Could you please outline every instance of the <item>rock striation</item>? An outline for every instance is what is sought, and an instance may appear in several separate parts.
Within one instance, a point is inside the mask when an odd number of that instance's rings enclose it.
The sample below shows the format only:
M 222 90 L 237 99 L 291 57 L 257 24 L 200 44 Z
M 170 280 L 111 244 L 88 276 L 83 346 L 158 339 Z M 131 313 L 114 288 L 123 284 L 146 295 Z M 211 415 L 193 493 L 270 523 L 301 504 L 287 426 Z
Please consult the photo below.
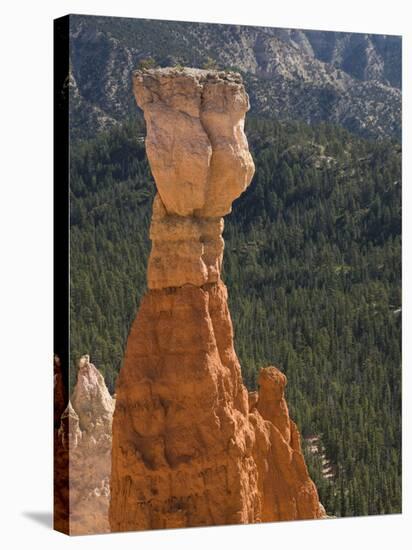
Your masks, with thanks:
M 254 166 L 244 131 L 244 116 L 249 107 L 249 102 L 239 75 L 235 73 L 218 73 L 194 69 L 176 70 L 170 68 L 134 73 L 134 91 L 137 103 L 143 109 L 147 127 L 146 150 L 158 192 L 154 202 L 150 236 L 152 247 L 148 268 L 148 288 L 153 289 L 182 286 L 187 283 L 198 286 L 219 281 L 224 245 L 222 237 L 223 225 L 222 217 L 230 212 L 232 203 L 248 186 L 254 173 Z
M 79 361 L 76 384 L 71 399 L 62 415 L 57 436 L 57 450 L 56 463 L 61 465 L 62 470 L 66 468 L 68 474 L 66 496 L 67 518 L 64 531 L 74 535 L 110 532 L 108 513 L 110 491 L 112 420 L 114 409 L 114 400 L 109 394 L 102 375 L 89 360 L 89 356 L 85 355 Z
M 231 211 L 231 204 L 250 183 L 255 168 L 243 129 L 245 114 L 250 105 L 239 74 L 191 69 L 168 69 L 138 71 L 134 75 L 134 89 L 137 102 L 143 110 L 147 125 L 147 153 L 158 191 L 154 204 L 150 235 L 152 246 L 148 269 L 148 289 L 130 331 L 124 360 L 116 385 L 116 407 L 113 420 L 111 495 L 109 515 L 111 530 L 115 531 L 261 522 L 266 521 L 318 518 L 326 516 L 309 476 L 300 447 L 299 433 L 290 418 L 284 395 L 286 377 L 275 367 L 262 368 L 259 378 L 259 392 L 248 393 L 242 381 L 240 365 L 233 344 L 233 329 L 227 302 L 227 290 L 220 277 L 224 243 L 222 238 L 223 216 Z

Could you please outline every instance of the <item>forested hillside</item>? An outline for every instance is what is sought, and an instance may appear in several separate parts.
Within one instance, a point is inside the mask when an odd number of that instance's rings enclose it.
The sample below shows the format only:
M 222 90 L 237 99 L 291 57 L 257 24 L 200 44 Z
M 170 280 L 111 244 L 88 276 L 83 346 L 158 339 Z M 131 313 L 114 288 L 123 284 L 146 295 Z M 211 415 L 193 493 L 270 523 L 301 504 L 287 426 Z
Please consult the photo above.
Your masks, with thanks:
M 229 288 L 230 307 L 235 329 L 236 347 L 248 388 L 255 388 L 258 367 L 276 363 L 289 378 L 287 397 L 294 418 L 307 442 L 317 441 L 318 453 L 308 444 L 307 459 L 327 512 L 338 516 L 399 512 L 401 507 L 401 216 L 401 151 L 397 142 L 363 140 L 331 125 L 308 126 L 302 123 L 282 123 L 248 116 L 247 134 L 257 171 L 249 190 L 235 202 L 232 214 L 225 219 L 224 279 Z M 149 250 L 148 227 L 154 187 L 144 151 L 144 123 L 139 118 L 90 140 L 74 142 L 71 153 L 71 350 L 73 366 L 81 354 L 90 353 L 93 362 L 102 371 L 111 392 L 120 367 L 127 333 L 145 287 L 146 262 Z

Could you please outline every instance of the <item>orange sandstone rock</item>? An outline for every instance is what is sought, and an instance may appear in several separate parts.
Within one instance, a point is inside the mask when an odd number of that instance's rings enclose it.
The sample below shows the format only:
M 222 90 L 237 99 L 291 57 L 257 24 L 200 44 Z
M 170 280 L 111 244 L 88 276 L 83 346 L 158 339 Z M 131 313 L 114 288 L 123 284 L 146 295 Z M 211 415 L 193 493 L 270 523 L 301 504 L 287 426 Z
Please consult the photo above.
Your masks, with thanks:
M 286 401 L 284 397 L 284 389 L 286 385 L 286 376 L 274 367 L 268 367 L 260 370 L 258 382 L 259 386 L 258 398 L 255 410 L 265 422 L 265 426 L 269 431 L 270 448 L 263 446 L 257 448 L 255 456 L 258 464 L 267 464 L 259 469 L 263 498 L 262 521 L 321 518 L 326 516 L 323 506 L 320 504 L 316 488 L 309 475 L 301 449 L 300 436 L 295 424 L 290 418 Z M 260 456 L 263 448 L 264 457 Z
M 168 213 L 180 216 L 211 217 L 222 217 L 230 212 L 232 203 L 248 186 L 254 173 L 254 166 L 244 132 L 244 116 L 249 107 L 249 100 L 240 77 L 237 73 L 220 72 L 188 68 L 182 70 L 175 68 L 165 68 L 140 71 L 136 71 L 133 76 L 134 91 L 137 103 L 143 110 L 147 126 L 146 149 L 151 168 L 160 197 Z
M 221 216 L 230 211 L 231 203 L 249 184 L 254 169 L 243 131 L 244 115 L 250 104 L 239 75 L 195 70 L 160 69 L 135 73 L 134 88 L 137 102 L 143 108 L 147 124 L 147 152 L 158 190 L 154 203 L 151 229 L 152 249 L 148 269 L 148 290 L 130 330 L 123 366 L 117 381 L 113 429 L 110 521 L 111 531 L 226 524 L 325 517 L 315 486 L 309 477 L 300 447 L 299 434 L 289 415 L 284 393 L 286 377 L 274 367 L 263 369 L 259 377 L 259 392 L 248 393 L 242 381 L 240 365 L 233 346 L 233 329 L 227 302 L 227 290 L 220 278 L 223 249 Z
M 226 287 L 221 282 L 204 287 L 186 286 L 181 288 L 150 291 L 144 298 L 130 332 L 124 364 L 117 383 L 117 397 L 113 431 L 113 461 L 111 487 L 110 522 L 113 531 L 315 518 L 324 516 L 315 487 L 308 474 L 300 448 L 299 436 L 289 418 L 283 395 L 285 376 L 273 367 L 262 369 L 259 379 L 263 381 L 255 407 L 249 413 L 248 394 L 241 380 L 240 366 L 233 347 L 233 332 L 226 299 Z
M 151 291 L 144 297 L 137 317 L 131 328 L 124 364 L 117 383 L 117 397 L 113 431 L 113 458 L 110 518 L 112 530 L 123 530 L 254 522 L 260 507 L 256 467 L 252 455 L 254 432 L 247 420 L 248 411 L 247 392 L 242 383 L 240 369 L 233 347 L 231 323 L 226 304 L 226 290 L 221 282 L 204 288 L 192 286 Z
M 167 68 L 135 72 L 133 80 L 136 101 L 143 110 L 147 126 L 146 150 L 158 192 L 154 202 L 150 235 L 152 246 L 148 269 L 148 285 L 150 289 L 182 286 L 188 283 L 198 286 L 218 280 L 223 256 L 223 216 L 231 211 L 231 204 L 249 185 L 254 172 L 254 166 L 244 132 L 244 116 L 249 107 L 249 100 L 238 74 L 186 68 L 182 70 Z
M 260 371 L 258 381 L 259 389 L 257 405 L 257 409 L 264 419 L 269 421 L 277 428 L 284 439 L 289 443 L 291 436 L 291 432 L 289 414 L 287 404 L 284 395 L 284 391 L 286 384 L 286 376 L 275 367 L 268 367 Z

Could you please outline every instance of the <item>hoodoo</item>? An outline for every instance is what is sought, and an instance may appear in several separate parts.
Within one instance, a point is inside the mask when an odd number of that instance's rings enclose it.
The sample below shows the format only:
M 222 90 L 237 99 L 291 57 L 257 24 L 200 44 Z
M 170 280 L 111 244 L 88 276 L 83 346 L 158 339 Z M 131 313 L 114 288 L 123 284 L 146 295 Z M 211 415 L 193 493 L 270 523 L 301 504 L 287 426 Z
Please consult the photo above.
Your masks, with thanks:
M 299 433 L 290 418 L 284 396 L 285 376 L 273 366 L 262 370 L 259 377 L 259 392 L 248 393 L 242 381 L 240 365 L 234 349 L 232 324 L 227 303 L 227 290 L 220 277 L 224 244 L 222 237 L 223 216 L 231 211 L 231 204 L 248 186 L 255 171 L 244 132 L 244 118 L 250 104 L 239 74 L 195 69 L 168 68 L 137 71 L 134 75 L 134 91 L 137 103 L 143 110 L 147 126 L 146 150 L 157 188 L 150 231 L 152 246 L 148 268 L 148 289 L 130 331 L 123 365 L 117 381 L 115 410 L 113 423 L 111 494 L 109 518 L 112 531 L 245 523 L 326 517 L 315 487 L 309 476 L 301 450 Z
M 85 355 L 79 360 L 76 383 L 72 396 L 60 419 L 60 425 L 55 435 L 55 459 L 57 479 L 63 481 L 58 489 L 55 507 L 56 525 L 65 532 L 75 535 L 109 532 L 108 510 L 109 504 L 111 461 L 111 439 L 114 402 L 107 389 L 103 376 L 89 360 L 89 356 Z

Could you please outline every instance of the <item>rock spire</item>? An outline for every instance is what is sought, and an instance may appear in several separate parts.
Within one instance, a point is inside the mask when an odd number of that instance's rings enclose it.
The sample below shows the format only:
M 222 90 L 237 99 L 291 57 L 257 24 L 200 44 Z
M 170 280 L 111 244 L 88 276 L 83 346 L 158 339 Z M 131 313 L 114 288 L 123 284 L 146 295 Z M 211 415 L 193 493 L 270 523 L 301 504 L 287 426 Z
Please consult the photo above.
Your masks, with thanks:
M 110 532 L 108 516 L 110 489 L 112 430 L 112 421 L 114 409 L 114 400 L 109 394 L 102 375 L 90 361 L 87 354 L 79 360 L 76 383 L 71 398 L 61 416 L 60 425 L 55 438 L 56 483 L 60 483 L 59 491 L 60 501 L 56 501 L 55 514 L 57 527 L 69 534 L 76 535 Z
M 244 523 L 325 517 L 315 486 L 309 476 L 300 447 L 299 434 L 289 415 L 284 395 L 285 376 L 273 366 L 262 370 L 259 377 L 259 392 L 248 393 L 242 381 L 240 365 L 233 344 L 233 329 L 227 302 L 227 290 L 220 277 L 224 243 L 222 238 L 223 216 L 230 212 L 232 203 L 248 186 L 255 171 L 243 128 L 245 114 L 249 107 L 248 97 L 238 74 L 185 68 L 141 70 L 134 74 L 134 90 L 137 102 L 143 110 L 147 126 L 146 150 L 158 192 L 154 201 L 150 235 L 152 246 L 148 268 L 148 287 L 130 331 L 123 365 L 117 381 L 113 432 L 110 521 L 112 531 Z

